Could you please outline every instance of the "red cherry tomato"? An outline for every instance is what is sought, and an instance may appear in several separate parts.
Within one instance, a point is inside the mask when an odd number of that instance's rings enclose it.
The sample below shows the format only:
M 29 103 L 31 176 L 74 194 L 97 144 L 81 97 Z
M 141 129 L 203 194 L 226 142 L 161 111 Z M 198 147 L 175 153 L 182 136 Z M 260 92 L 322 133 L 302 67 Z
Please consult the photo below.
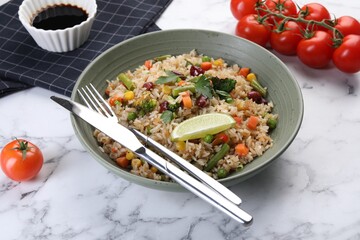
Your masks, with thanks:
M 262 46 L 265 47 L 268 42 L 270 38 L 271 33 L 271 29 L 269 25 L 265 22 L 263 23 L 259 22 L 259 17 L 255 14 L 251 14 L 244 16 L 238 23 L 236 27 L 236 32 L 235 30 L 236 35 L 245 38 Z
M 296 55 L 298 42 L 299 43 L 302 39 L 302 35 L 300 30 L 300 26 L 296 22 L 292 21 L 287 21 L 283 26 L 283 31 L 279 32 L 277 32 L 281 26 L 282 26 L 280 21 L 277 26 L 275 26 L 271 34 L 270 41 L 271 47 L 278 52 L 285 55 Z
M 250 14 L 255 14 L 256 12 L 255 7 L 258 0 L 231 0 L 230 4 L 230 8 L 233 15 L 237 20 L 239 20 L 244 16 Z
M 360 25 L 359 21 L 354 18 L 350 16 L 341 16 L 341 17 L 335 20 L 335 25 L 334 27 L 341 32 L 343 36 L 346 36 L 352 34 L 360 35 Z
M 339 47 L 335 49 L 332 59 L 336 67 L 340 70 L 347 73 L 355 73 L 360 71 L 360 35 L 357 35 L 352 34 L 348 35 L 343 38 L 342 43 Z
M 323 20 L 330 20 L 331 18 L 329 11 L 322 5 L 318 3 L 308 3 L 310 4 L 305 4 L 300 10 L 300 15 L 306 20 L 322 21 Z M 320 30 L 327 31 L 327 29 L 323 27 L 314 25 L 315 26 L 307 26 L 303 24 L 303 27 L 306 28 L 313 30 Z
M 295 17 L 297 14 L 297 8 L 295 3 L 291 0 L 266 0 L 262 6 L 263 7 L 260 8 L 269 10 L 274 13 L 280 13 L 286 16 Z M 274 16 L 270 18 L 272 18 L 272 22 L 270 23 L 274 23 L 279 21 L 283 19 Z M 263 16 L 267 13 L 264 11 L 260 11 L 261 15 Z
M 297 47 L 297 54 L 299 59 L 305 64 L 310 67 L 315 68 L 322 68 L 326 67 L 332 58 L 333 50 L 332 44 L 333 44 L 331 35 L 327 32 L 323 31 L 315 31 L 311 37 L 302 39 L 299 43 Z
M 39 148 L 30 142 L 21 139 L 17 139 L 5 145 L 5 146 L 1 152 L 0 159 L 1 163 L 1 167 L 4 173 L 11 179 L 15 181 L 24 181 L 29 180 L 38 174 L 43 164 L 43 157 L 42 153 Z

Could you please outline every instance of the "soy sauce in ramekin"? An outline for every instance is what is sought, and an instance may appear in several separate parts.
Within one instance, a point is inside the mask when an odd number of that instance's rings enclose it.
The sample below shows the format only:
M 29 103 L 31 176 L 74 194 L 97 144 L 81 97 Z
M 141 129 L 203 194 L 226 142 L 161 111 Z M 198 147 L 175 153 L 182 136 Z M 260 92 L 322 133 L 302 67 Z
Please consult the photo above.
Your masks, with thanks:
M 60 5 L 50 6 L 37 14 L 33 20 L 32 25 L 36 28 L 46 30 L 59 30 L 63 29 L 70 28 L 83 22 L 88 18 L 88 13 L 80 7 L 72 5 L 66 4 L 62 4 Z

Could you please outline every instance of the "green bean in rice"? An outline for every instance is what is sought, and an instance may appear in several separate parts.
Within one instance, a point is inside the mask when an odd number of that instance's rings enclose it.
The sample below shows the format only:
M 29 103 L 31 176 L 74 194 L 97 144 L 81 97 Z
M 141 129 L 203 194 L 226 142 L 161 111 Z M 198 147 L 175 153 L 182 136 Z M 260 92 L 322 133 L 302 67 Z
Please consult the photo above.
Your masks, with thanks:
M 229 66 L 223 59 L 216 59 L 201 55 L 194 51 L 176 56 L 163 56 L 158 59 L 148 60 L 133 71 L 129 70 L 119 75 L 117 79 L 109 81 L 106 92 L 110 104 L 117 115 L 120 123 L 125 126 L 129 126 L 140 131 L 179 155 L 200 169 L 206 169 L 209 175 L 216 179 L 225 177 L 234 172 L 239 171 L 247 164 L 262 154 L 273 145 L 273 141 L 269 133 L 275 127 L 278 116 L 272 113 L 273 103 L 266 100 L 264 94 L 265 89 L 257 89 L 257 85 L 252 84 L 252 79 L 248 80 L 238 72 L 242 69 L 237 64 Z M 235 126 L 207 139 L 196 139 L 173 142 L 170 137 L 173 130 L 184 120 L 207 113 L 223 113 L 233 116 L 236 121 Z M 168 177 L 159 172 L 156 168 L 139 159 L 120 144 L 114 141 L 96 129 L 94 134 L 101 148 L 112 159 L 118 163 L 122 161 L 120 166 L 127 169 L 134 174 L 155 180 L 172 181 Z M 229 151 L 210 170 L 208 163 L 221 148 L 225 144 L 230 146 Z M 258 121 L 255 128 L 249 128 L 248 122 L 251 117 L 255 117 Z M 226 143 L 218 139 L 220 134 L 225 135 Z M 190 100 L 191 106 L 184 102 L 185 95 Z M 205 71 L 201 67 L 205 60 L 207 67 Z M 239 152 L 239 143 L 246 152 Z M 253 72 L 248 77 L 256 78 Z

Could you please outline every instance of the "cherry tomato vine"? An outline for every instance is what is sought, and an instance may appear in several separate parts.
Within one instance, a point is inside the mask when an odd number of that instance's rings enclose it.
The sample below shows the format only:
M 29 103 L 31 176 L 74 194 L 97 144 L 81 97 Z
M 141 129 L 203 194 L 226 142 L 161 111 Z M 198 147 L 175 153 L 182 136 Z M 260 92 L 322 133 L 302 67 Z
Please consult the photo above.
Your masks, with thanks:
M 332 19 L 328 9 L 324 6 L 318 3 L 309 3 L 300 7 L 292 0 L 231 0 L 230 8 L 233 15 L 238 21 L 235 31 L 236 35 L 247 39 L 265 47 L 269 46 L 276 51 L 285 55 L 297 55 L 301 62 L 310 67 L 315 68 L 325 68 L 332 61 L 339 70 L 348 73 L 356 73 L 360 71 L 360 24 L 358 20 L 350 16 L 343 16 Z

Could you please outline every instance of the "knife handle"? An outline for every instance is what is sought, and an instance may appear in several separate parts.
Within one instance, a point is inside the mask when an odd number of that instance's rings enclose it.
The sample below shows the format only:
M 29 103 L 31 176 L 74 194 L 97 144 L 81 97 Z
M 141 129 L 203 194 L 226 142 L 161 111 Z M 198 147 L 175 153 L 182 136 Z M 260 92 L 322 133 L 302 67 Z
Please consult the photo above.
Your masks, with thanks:
M 241 209 L 231 201 L 219 194 L 189 175 L 184 172 L 170 163 L 166 161 L 161 157 L 152 151 L 143 147 L 134 152 L 139 156 L 139 157 L 150 163 L 169 176 L 178 183 L 185 188 L 223 212 L 237 221 L 246 225 L 251 224 L 253 219 L 250 215 Z

